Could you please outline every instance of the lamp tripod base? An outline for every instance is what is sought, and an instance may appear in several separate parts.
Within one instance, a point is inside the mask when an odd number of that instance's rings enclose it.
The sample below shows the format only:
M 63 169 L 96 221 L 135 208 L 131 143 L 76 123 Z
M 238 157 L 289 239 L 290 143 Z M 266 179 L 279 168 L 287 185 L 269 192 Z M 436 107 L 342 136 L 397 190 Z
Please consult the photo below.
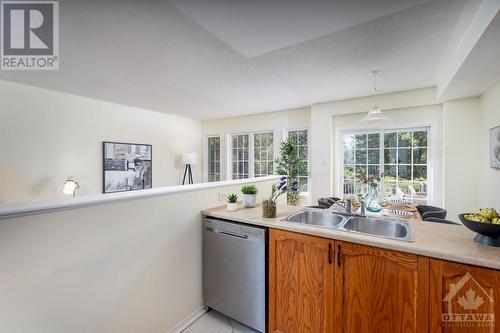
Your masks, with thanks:
M 186 164 L 185 169 L 182 185 L 185 185 L 186 183 L 186 176 L 188 176 L 188 184 L 194 184 L 192 172 L 191 166 L 190 164 Z

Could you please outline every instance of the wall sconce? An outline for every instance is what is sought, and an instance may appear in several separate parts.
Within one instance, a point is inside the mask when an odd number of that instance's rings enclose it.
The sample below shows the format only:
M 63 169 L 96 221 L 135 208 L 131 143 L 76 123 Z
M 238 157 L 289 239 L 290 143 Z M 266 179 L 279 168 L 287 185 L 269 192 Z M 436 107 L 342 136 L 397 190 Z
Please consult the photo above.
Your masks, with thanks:
M 185 153 L 183 154 L 182 155 L 182 162 L 185 166 L 185 170 L 182 184 L 184 185 L 186 181 L 186 175 L 188 175 L 188 184 L 194 184 L 192 172 L 191 165 L 196 165 L 197 163 L 197 154 L 195 153 Z
M 79 183 L 72 177 L 68 177 L 64 184 L 63 193 L 69 195 L 73 195 L 71 196 L 75 197 L 76 190 L 80 188 Z

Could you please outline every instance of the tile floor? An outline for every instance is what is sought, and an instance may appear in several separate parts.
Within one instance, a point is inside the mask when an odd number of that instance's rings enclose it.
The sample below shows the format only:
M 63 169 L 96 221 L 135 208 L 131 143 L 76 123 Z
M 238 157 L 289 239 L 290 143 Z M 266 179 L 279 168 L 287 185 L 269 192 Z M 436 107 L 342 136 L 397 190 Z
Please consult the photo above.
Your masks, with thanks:
M 183 333 L 258 333 L 258 332 L 244 325 L 221 314 L 214 310 L 212 310 L 206 313 L 185 330 L 184 329 Z

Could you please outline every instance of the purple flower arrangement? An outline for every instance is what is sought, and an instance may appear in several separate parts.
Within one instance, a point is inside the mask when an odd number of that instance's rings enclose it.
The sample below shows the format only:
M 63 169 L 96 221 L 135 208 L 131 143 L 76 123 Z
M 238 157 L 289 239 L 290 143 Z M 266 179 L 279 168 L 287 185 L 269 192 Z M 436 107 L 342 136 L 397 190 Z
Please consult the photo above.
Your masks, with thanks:
M 274 202 L 275 202 L 280 195 L 286 193 L 289 188 L 292 193 L 294 193 L 298 191 L 298 181 L 294 180 L 290 182 L 290 178 L 287 176 L 282 176 L 279 181 L 278 184 L 274 183 L 272 184 L 272 188 L 271 195 L 269 199 L 270 200 Z

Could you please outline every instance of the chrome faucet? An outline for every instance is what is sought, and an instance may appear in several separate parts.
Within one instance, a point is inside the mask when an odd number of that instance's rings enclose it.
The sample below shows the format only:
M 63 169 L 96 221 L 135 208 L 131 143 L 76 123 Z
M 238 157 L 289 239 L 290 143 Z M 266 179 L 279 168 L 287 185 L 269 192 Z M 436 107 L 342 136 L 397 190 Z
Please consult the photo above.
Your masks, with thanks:
M 352 201 L 351 199 L 347 199 L 346 202 L 346 213 L 348 214 L 352 214 Z

